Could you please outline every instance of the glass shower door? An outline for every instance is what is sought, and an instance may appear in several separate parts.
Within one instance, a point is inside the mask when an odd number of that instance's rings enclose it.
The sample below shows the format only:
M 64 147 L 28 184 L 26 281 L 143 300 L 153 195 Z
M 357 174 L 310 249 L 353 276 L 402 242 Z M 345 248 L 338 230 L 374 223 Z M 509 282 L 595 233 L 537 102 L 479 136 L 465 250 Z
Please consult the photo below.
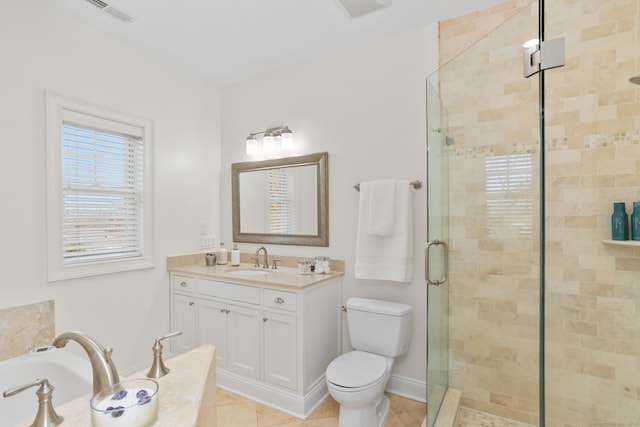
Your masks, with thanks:
M 429 76 L 427 85 L 428 205 L 428 240 L 443 240 L 448 246 L 449 262 L 446 270 L 444 245 L 432 246 L 429 255 L 430 279 L 437 280 L 447 277 L 446 283 L 428 288 L 428 426 L 436 420 L 446 389 L 456 389 L 462 392 L 461 402 L 466 416 L 473 417 L 474 411 L 519 421 L 531 425 L 539 425 L 540 274 L 539 107 L 538 78 L 523 78 L 523 43 L 538 36 L 538 7 L 535 1 L 520 8 L 500 25 L 483 35 L 465 50 L 450 59 L 434 74 Z M 442 28 L 441 54 L 449 57 L 457 47 L 457 40 L 447 40 L 446 34 L 457 34 L 475 26 L 475 21 L 461 21 L 457 27 Z M 482 425 L 478 420 L 466 418 L 466 425 Z
M 433 426 L 448 386 L 448 283 L 446 279 L 447 271 L 448 213 L 448 175 L 446 123 L 446 115 L 439 100 L 437 90 L 437 75 L 432 75 L 427 81 L 427 107 L 428 137 L 427 141 L 428 209 L 428 235 L 429 245 L 425 250 L 425 281 L 428 286 L 427 296 L 428 300 L 427 375 L 428 395 L 427 426 Z

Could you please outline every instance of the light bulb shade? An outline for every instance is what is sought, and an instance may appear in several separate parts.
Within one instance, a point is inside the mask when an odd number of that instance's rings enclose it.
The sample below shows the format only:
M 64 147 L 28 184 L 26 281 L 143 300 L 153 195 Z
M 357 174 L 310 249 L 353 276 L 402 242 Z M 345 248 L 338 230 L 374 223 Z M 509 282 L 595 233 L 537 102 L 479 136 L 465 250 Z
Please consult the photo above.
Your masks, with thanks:
M 246 141 L 246 154 L 249 155 L 257 154 L 258 150 L 258 141 L 254 138 L 256 137 L 248 137 Z
M 285 149 L 290 149 L 294 147 L 294 140 L 293 133 L 288 128 L 284 128 L 286 129 L 281 133 L 281 138 L 282 148 Z
M 275 148 L 275 137 L 272 135 L 265 135 L 263 139 L 263 150 L 266 152 L 273 151 Z

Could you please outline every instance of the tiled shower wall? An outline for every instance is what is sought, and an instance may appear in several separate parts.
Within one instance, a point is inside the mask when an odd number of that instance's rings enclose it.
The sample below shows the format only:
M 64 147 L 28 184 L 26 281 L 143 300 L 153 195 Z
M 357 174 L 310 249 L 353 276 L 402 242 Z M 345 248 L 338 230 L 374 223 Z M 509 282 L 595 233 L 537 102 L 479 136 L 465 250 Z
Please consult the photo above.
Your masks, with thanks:
M 626 201 L 629 214 L 632 200 L 640 200 L 640 87 L 629 84 L 629 77 L 640 74 L 640 3 L 635 0 L 555 0 L 546 2 L 546 36 L 566 36 L 566 66 L 546 73 L 545 89 L 546 143 L 546 240 L 544 245 L 546 265 L 546 422 L 548 426 L 584 426 L 605 422 L 616 425 L 640 424 L 640 246 L 612 246 L 601 241 L 610 238 L 610 218 L 613 201 Z M 464 391 L 462 405 L 527 423 L 538 424 L 539 266 L 539 219 L 538 78 L 522 78 L 522 42 L 537 36 L 537 2 L 513 1 L 496 8 L 441 23 L 440 48 L 450 58 L 458 53 L 461 45 L 474 45 L 444 65 L 438 73 L 440 91 L 454 144 L 449 147 L 451 236 L 450 333 L 451 385 Z M 503 23 L 486 36 L 477 23 L 484 15 L 494 26 L 501 16 Z M 503 19 L 521 6 L 525 6 L 509 20 Z
M 640 425 L 640 247 L 603 245 L 602 240 L 611 238 L 612 201 L 625 201 L 630 214 L 632 202 L 640 200 L 640 87 L 629 83 L 629 78 L 640 73 L 640 3 L 636 0 L 596 1 L 563 1 L 548 2 L 547 34 L 565 35 L 567 42 L 567 66 L 547 74 L 547 137 L 555 149 L 549 153 L 547 173 L 547 294 L 547 373 L 548 383 L 547 410 L 551 426 L 592 424 L 605 422 L 614 425 Z
M 49 345 L 55 339 L 55 306 L 53 300 L 5 309 L 0 309 L 0 361 L 14 357 L 23 354 L 36 347 L 40 346 Z

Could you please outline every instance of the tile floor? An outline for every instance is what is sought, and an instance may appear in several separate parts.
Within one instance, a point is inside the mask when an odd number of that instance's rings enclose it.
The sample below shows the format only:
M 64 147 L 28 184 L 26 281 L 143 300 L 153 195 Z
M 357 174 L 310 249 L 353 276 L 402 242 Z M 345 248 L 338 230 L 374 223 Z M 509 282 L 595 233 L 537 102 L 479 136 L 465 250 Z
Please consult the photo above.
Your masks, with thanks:
M 216 398 L 218 427 L 338 427 L 338 419 L 339 405 L 329 396 L 321 406 L 305 421 L 280 412 L 263 405 L 218 388 Z M 391 403 L 391 408 L 384 427 L 421 427 L 426 411 L 426 404 L 387 393 Z

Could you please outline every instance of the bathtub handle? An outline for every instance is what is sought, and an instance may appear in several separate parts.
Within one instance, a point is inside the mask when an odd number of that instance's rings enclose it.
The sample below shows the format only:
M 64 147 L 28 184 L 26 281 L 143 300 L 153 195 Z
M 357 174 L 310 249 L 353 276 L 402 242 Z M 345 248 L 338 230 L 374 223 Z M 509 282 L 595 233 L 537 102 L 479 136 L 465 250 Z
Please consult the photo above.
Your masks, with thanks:
M 152 348 L 153 352 L 153 360 L 152 365 L 149 371 L 146 375 L 150 378 L 159 378 L 169 373 L 170 370 L 164 364 L 162 356 L 163 345 L 160 342 L 164 340 L 182 334 L 181 330 L 157 338 Z
M 33 427 L 53 427 L 57 426 L 63 422 L 63 417 L 56 414 L 52 404 L 52 395 L 54 388 L 53 386 L 49 384 L 48 379 L 37 379 L 32 383 L 10 389 L 3 392 L 3 397 L 10 397 L 20 393 L 32 387 L 39 386 L 38 390 L 36 392 L 39 402 L 38 411 L 36 417 L 31 425 Z
M 47 379 L 39 380 L 41 379 L 36 379 L 34 382 L 21 386 L 9 389 L 3 392 L 3 397 L 7 398 L 8 397 L 13 396 L 22 392 L 32 387 L 39 386 L 43 387 L 44 385 L 49 386 Z

